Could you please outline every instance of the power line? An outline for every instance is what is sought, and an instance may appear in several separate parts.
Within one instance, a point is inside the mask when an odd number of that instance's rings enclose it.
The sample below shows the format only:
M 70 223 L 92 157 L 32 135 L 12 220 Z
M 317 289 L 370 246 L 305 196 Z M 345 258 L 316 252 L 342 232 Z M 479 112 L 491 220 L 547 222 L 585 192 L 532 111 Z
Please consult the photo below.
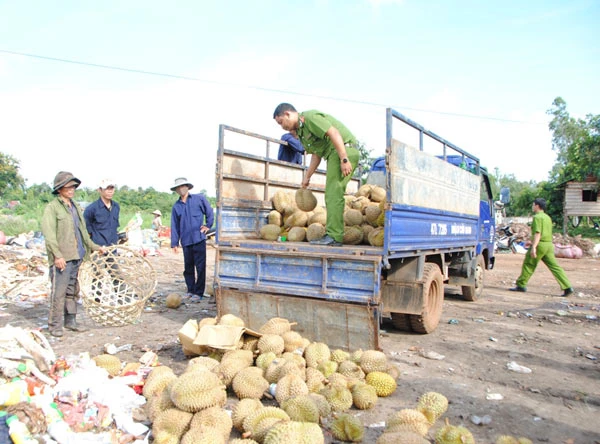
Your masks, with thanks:
M 266 87 L 205 79 L 195 77 L 129 68 L 81 61 L 20 52 L 0 49 L 0 53 L 51 61 L 110 70 L 184 80 L 224 86 L 231 86 L 268 92 L 272 92 L 298 96 L 318 98 L 343 102 L 357 104 L 386 108 L 390 107 L 394 108 L 450 116 L 473 119 L 489 120 L 501 122 L 534 125 L 547 125 L 547 122 L 535 122 L 486 116 L 457 113 L 448 112 L 417 108 L 400 105 L 392 105 L 375 102 L 343 98 L 338 97 L 305 93 Z

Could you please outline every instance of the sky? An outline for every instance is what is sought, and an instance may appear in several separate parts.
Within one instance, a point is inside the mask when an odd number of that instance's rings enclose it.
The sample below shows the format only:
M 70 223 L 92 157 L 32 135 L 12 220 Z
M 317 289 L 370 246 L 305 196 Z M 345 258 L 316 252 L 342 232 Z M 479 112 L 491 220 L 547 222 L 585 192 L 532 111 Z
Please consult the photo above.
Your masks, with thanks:
M 207 1 L 105 0 L 101 2 L 66 0 L 59 2 L 0 0 L 0 152 L 16 157 L 27 185 L 52 182 L 58 170 L 72 171 L 85 187 L 94 188 L 106 177 L 122 185 L 168 191 L 177 177 L 186 177 L 198 189 L 215 196 L 215 167 L 220 123 L 278 139 L 284 132 L 271 117 L 278 102 L 290 102 L 299 110 L 318 109 L 340 119 L 375 157 L 385 152 L 385 110 L 389 106 L 480 159 L 491 172 L 537 182 L 546 180 L 555 160 L 546 112 L 560 95 L 574 118 L 600 112 L 600 0 L 486 2 L 477 0 L 308 0 L 301 2 L 223 0 Z M 255 154 L 264 154 L 262 145 Z

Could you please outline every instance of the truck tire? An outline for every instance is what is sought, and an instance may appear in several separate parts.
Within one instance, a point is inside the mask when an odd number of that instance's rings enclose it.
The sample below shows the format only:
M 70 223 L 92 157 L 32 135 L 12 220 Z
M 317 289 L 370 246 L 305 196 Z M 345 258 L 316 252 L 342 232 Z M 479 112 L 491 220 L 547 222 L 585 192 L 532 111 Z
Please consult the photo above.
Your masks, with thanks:
M 412 331 L 411 323 L 410 319 L 410 315 L 402 313 L 391 313 L 392 322 L 395 329 L 402 331 Z
M 423 302 L 424 310 L 422 314 L 418 315 L 410 315 L 410 321 L 413 332 L 420 333 L 426 334 L 433 332 L 436 328 L 441 317 L 444 293 L 443 284 L 443 277 L 439 267 L 435 264 L 431 263 L 424 264 L 423 281 Z
M 475 301 L 480 298 L 483 292 L 484 286 L 484 281 L 485 263 L 484 259 L 482 255 L 478 255 L 477 259 L 477 263 L 475 271 L 475 285 L 471 286 L 462 286 L 462 291 L 463 299 L 467 301 Z

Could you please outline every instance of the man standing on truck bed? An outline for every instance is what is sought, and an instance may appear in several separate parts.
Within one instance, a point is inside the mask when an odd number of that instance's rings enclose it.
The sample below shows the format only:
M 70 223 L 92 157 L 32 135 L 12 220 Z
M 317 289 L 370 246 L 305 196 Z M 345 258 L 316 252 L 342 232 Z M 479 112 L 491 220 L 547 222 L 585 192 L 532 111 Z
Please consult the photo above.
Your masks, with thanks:
M 546 201 L 542 198 L 536 198 L 532 204 L 532 208 L 534 215 L 531 230 L 533 236 L 533 240 L 529 250 L 526 254 L 522 267 L 521 274 L 516 282 L 516 287 L 510 289 L 511 291 L 526 292 L 526 285 L 540 261 L 544 262 L 551 272 L 563 291 L 562 297 L 566 297 L 572 294 L 573 292 L 570 282 L 562 268 L 557 262 L 554 253 L 554 246 L 552 240 L 552 219 L 545 213 L 546 205 Z
M 302 156 L 304 153 L 304 148 L 300 142 L 297 138 L 295 132 L 289 132 L 281 136 L 282 141 L 286 141 L 288 145 L 280 144 L 278 154 L 278 160 L 283 161 L 294 163 L 300 165 L 302 164 Z
M 311 177 L 318 167 L 323 157 L 327 162 L 325 200 L 327 212 L 326 234 L 323 238 L 310 242 L 314 244 L 337 246 L 342 245 L 344 230 L 343 212 L 345 203 L 344 198 L 346 187 L 358 163 L 359 157 L 356 140 L 352 133 L 340 122 L 331 116 L 316 110 L 311 110 L 300 113 L 289 103 L 280 103 L 275 110 L 272 118 L 285 130 L 291 132 L 295 131 L 306 152 L 312 154 L 311 159 L 302 184 L 302 188 L 307 188 Z

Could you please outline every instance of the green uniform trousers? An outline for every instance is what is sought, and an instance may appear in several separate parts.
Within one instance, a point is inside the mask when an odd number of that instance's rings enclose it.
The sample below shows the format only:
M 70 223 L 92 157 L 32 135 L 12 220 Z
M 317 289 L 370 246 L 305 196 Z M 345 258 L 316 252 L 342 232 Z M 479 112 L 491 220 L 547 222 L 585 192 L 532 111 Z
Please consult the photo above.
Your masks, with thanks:
M 343 242 L 344 228 L 344 223 L 343 216 L 345 204 L 344 195 L 348 184 L 358 164 L 359 156 L 359 152 L 356 148 L 347 146 L 346 149 L 347 156 L 353 167 L 352 173 L 345 177 L 342 174 L 339 156 L 333 153 L 327 161 L 326 181 L 325 192 L 325 202 L 327 211 L 326 230 L 327 235 L 339 242 Z
M 572 287 L 564 271 L 557 262 L 554 253 L 554 246 L 552 242 L 539 242 L 536 251 L 536 256 L 534 259 L 530 254 L 530 249 L 526 254 L 526 256 L 522 266 L 521 274 L 515 284 L 520 287 L 525 288 L 530 278 L 534 272 L 539 262 L 543 261 L 559 284 L 562 290 Z

